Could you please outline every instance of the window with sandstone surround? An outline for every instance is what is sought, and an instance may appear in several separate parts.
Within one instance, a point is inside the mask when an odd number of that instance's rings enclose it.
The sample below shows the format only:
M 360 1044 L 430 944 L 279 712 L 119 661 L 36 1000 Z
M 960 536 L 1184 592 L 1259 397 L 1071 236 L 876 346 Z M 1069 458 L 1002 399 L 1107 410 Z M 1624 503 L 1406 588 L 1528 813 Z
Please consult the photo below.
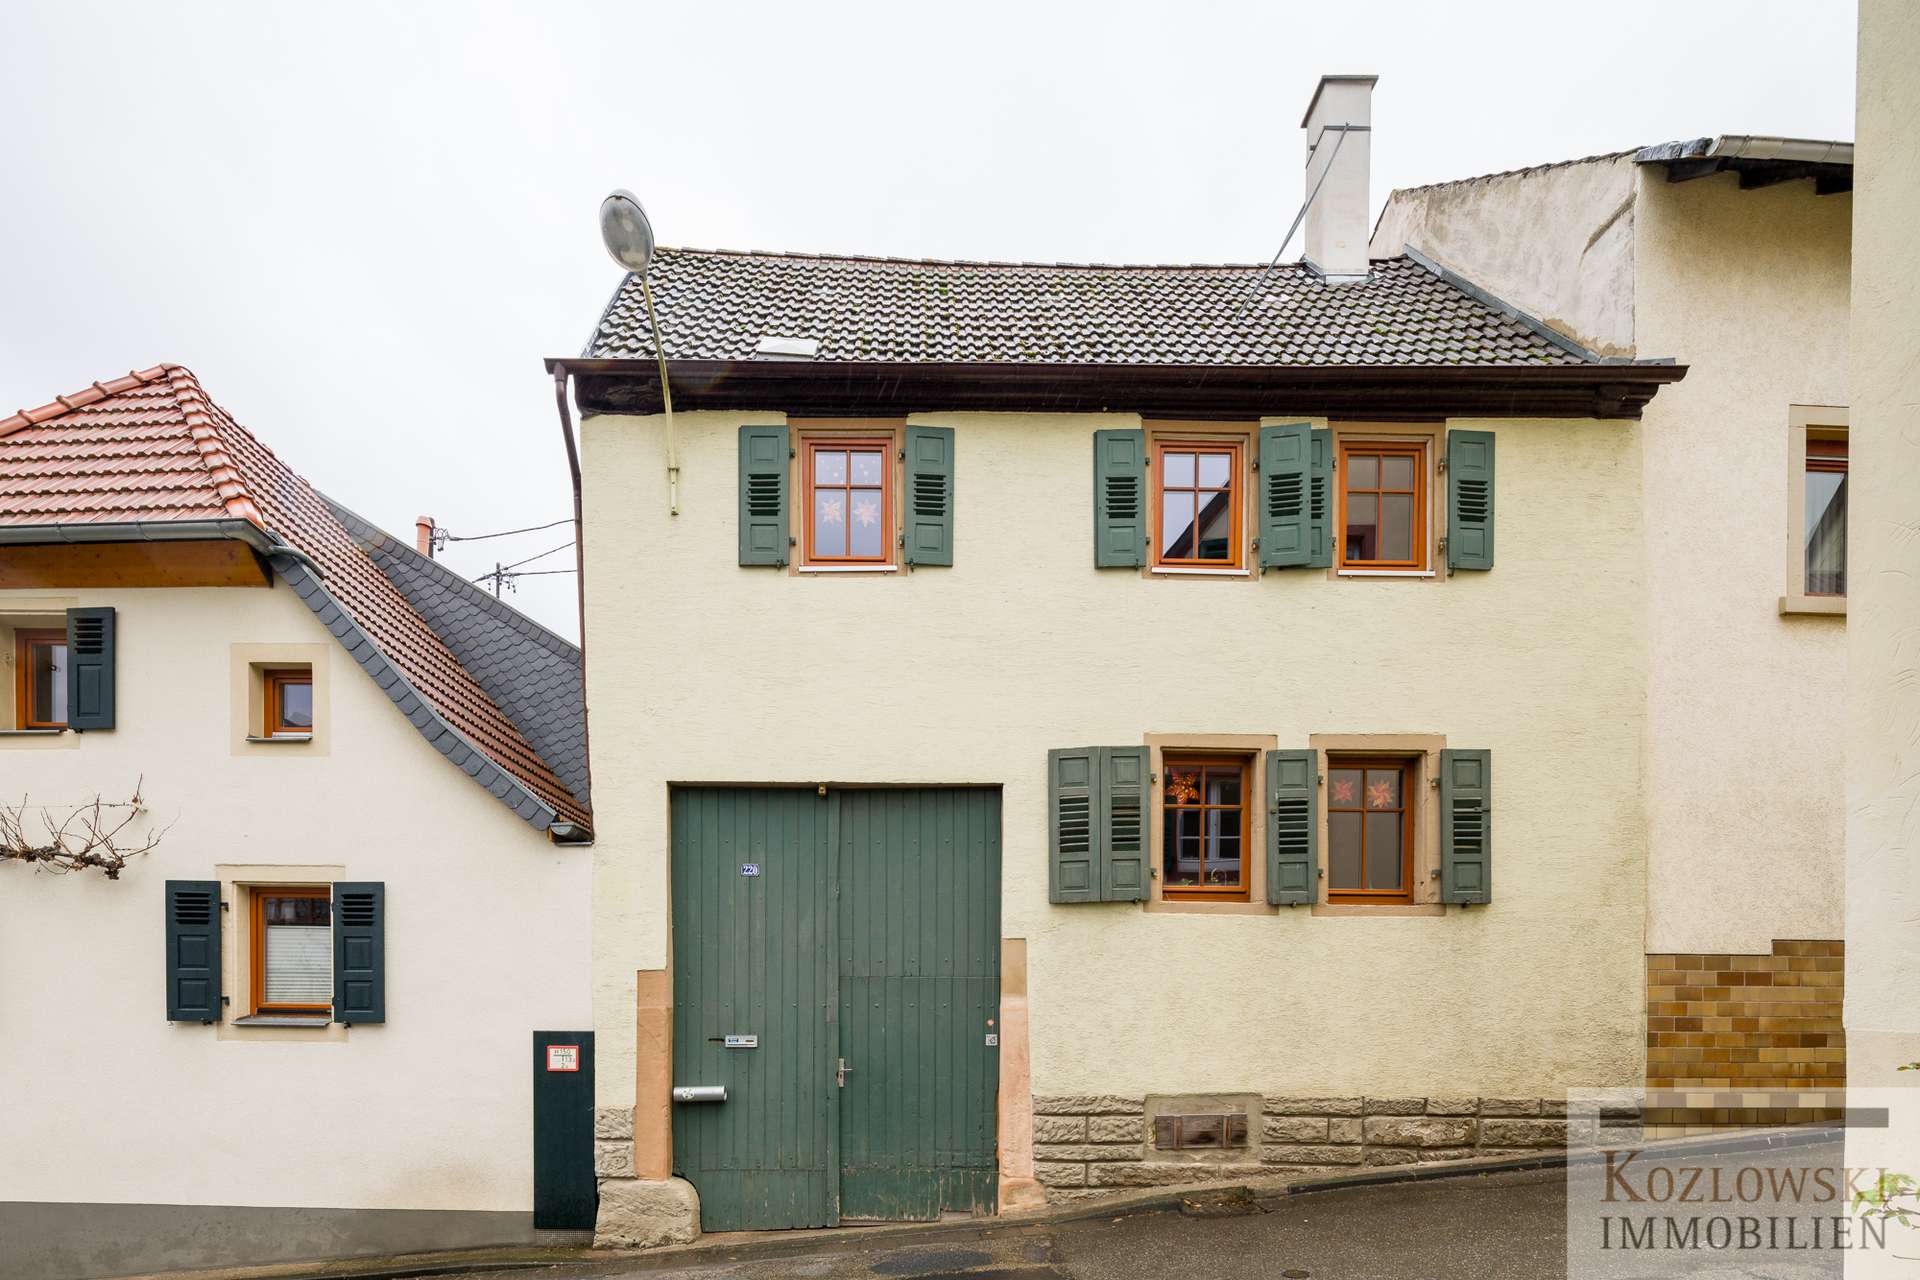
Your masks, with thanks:
M 1415 832 L 1418 778 L 1415 763 L 1405 758 L 1330 756 L 1327 765 L 1326 799 L 1328 844 L 1325 861 L 1328 902 L 1403 904 L 1413 901 Z
M 891 565 L 894 544 L 893 445 L 891 437 L 821 438 L 805 438 L 802 452 L 804 559 L 808 565 Z
M 1230 756 L 1169 756 L 1163 759 L 1162 803 L 1161 894 L 1167 900 L 1249 901 L 1250 759 Z
M 1167 568 L 1238 569 L 1244 564 L 1243 502 L 1241 484 L 1243 446 L 1236 441 L 1155 439 L 1152 451 L 1153 564 Z
M 1428 565 L 1428 510 L 1426 444 L 1418 441 L 1375 442 L 1342 440 L 1338 448 L 1337 565 L 1339 569 L 1425 571 Z
M 60 729 L 68 724 L 67 634 L 61 629 L 22 629 L 16 632 L 15 727 L 19 729 Z

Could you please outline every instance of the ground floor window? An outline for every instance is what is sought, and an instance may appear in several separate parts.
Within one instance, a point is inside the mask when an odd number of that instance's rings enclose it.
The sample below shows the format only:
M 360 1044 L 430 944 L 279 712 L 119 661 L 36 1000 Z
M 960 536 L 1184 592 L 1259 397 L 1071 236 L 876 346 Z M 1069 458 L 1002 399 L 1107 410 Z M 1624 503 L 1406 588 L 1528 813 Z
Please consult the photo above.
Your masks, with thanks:
M 1246 900 L 1250 894 L 1245 847 L 1248 833 L 1249 761 L 1243 758 L 1168 756 L 1163 762 L 1163 898 Z
M 326 887 L 271 887 L 255 888 L 251 894 L 253 909 L 252 987 L 254 1012 L 266 1014 L 329 1014 L 333 995 L 333 938 L 330 889 Z
M 66 632 L 58 629 L 24 630 L 16 632 L 16 729 L 64 728 L 68 722 L 67 683 L 68 652 Z
M 1329 901 L 1412 902 L 1413 878 L 1415 766 L 1409 759 L 1329 757 L 1327 779 L 1327 817 L 1328 823 L 1327 880 Z

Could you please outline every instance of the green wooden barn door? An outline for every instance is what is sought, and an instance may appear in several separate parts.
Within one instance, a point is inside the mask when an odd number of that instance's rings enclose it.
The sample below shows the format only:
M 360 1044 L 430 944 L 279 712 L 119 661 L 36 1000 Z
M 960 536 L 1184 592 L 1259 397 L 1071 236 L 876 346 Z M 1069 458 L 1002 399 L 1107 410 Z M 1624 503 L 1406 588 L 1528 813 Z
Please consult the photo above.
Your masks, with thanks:
M 837 1025 L 829 800 L 808 790 L 676 789 L 672 796 L 673 1028 L 674 1085 L 725 1085 L 726 1103 L 673 1104 L 674 1170 L 698 1188 L 703 1228 L 708 1231 L 826 1226 L 837 1223 Z M 727 1037 L 754 1037 L 753 1047 L 727 1047 Z
M 837 791 L 838 966 L 841 1050 L 847 1068 L 840 1100 L 841 1217 L 848 1219 L 929 1220 L 946 1211 L 991 1213 L 996 1206 L 996 1104 L 998 1081 L 1000 798 L 997 790 Z

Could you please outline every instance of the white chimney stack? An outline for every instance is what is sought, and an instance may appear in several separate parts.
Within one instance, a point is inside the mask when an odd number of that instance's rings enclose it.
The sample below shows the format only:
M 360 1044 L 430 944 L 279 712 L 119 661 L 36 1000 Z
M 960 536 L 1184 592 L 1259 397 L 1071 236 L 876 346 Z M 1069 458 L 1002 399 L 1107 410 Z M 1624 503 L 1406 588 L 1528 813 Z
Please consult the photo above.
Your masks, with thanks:
M 1306 148 L 1304 196 L 1306 200 L 1304 259 L 1330 282 L 1364 280 L 1369 273 L 1370 203 L 1369 194 L 1371 98 L 1377 75 L 1328 75 L 1321 78 L 1302 121 Z

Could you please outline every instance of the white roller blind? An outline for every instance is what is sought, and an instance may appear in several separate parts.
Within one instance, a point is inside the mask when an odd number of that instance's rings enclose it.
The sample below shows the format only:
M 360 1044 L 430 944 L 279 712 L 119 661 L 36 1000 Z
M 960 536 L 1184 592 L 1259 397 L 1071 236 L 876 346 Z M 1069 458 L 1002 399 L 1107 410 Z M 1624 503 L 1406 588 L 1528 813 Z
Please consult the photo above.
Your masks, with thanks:
M 265 932 L 265 963 L 264 1002 L 270 1005 L 328 1005 L 333 998 L 332 931 L 329 926 L 290 925 L 268 925 Z

